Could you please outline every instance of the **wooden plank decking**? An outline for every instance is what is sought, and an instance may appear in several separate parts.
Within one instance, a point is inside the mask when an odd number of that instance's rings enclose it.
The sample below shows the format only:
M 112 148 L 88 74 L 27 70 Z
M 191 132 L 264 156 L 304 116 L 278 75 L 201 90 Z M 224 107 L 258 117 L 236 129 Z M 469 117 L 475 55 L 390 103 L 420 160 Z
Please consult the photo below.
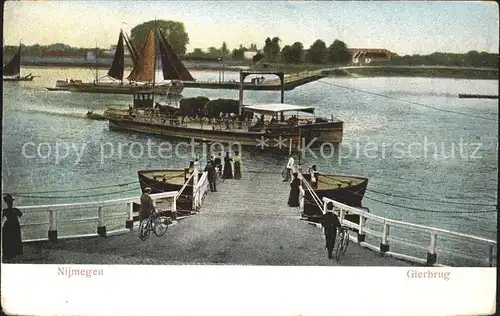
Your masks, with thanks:
M 298 219 L 297 208 L 287 207 L 289 184 L 283 183 L 281 177 L 275 174 L 244 172 L 242 180 L 229 180 L 219 185 L 216 192 L 208 192 L 199 213 L 170 226 L 165 236 L 159 238 L 153 235 L 146 241 L 140 241 L 137 236 L 137 232 L 104 238 L 100 237 L 82 239 L 62 240 L 55 243 L 45 242 L 25 244 L 25 254 L 21 262 L 26 263 L 75 264 L 219 264 L 234 265 L 281 265 L 314 266 L 340 265 L 353 266 L 406 266 L 411 264 L 394 259 L 382 257 L 351 242 L 346 254 L 339 262 L 327 258 L 321 229 Z

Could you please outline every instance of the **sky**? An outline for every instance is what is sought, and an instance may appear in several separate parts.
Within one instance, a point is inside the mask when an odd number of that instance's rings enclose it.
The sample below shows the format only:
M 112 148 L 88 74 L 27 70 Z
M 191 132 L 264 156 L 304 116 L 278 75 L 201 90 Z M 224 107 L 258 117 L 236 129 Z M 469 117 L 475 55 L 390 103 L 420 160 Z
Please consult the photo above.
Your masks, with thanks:
M 150 20 L 159 19 L 183 22 L 190 39 L 187 50 L 191 51 L 196 48 L 220 47 L 225 40 L 230 49 L 237 48 L 241 44 L 248 47 L 253 42 L 261 49 L 266 38 L 277 36 L 282 40 L 281 46 L 290 45 L 297 41 L 302 42 L 307 49 L 317 38 L 323 40 L 328 46 L 336 39 L 343 41 L 351 48 L 384 48 L 401 55 L 410 54 L 429 54 L 435 52 L 464 53 L 471 50 L 499 53 L 499 8 L 495 1 L 472 2 L 424 1 L 399 2 L 345 1 L 167 1 L 123 0 L 117 1 L 33 0 L 29 1 L 7 1 L 4 5 L 4 45 L 16 45 L 21 41 L 24 45 L 63 43 L 76 47 L 98 47 L 106 48 L 116 44 L 120 29 L 130 32 L 131 27 Z

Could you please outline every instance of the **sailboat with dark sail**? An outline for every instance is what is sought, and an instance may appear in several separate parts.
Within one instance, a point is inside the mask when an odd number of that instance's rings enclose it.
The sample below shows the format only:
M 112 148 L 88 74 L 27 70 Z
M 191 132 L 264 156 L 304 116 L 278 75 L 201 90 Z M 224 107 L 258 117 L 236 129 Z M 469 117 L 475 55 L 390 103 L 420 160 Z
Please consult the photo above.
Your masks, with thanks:
M 20 44 L 17 52 L 11 60 L 10 62 L 3 66 L 3 81 L 32 81 L 34 78 L 33 74 L 29 74 L 25 76 L 20 76 L 21 64 L 21 44 Z
M 133 61 L 134 69 L 136 68 L 138 60 L 138 54 L 127 35 L 121 30 L 112 64 L 107 75 L 114 81 L 108 82 L 83 83 L 80 81 L 75 81 L 67 83 L 63 81 L 58 81 L 55 86 L 61 90 L 68 90 L 72 92 L 106 93 L 125 94 L 133 94 L 137 91 L 152 87 L 150 82 L 143 82 L 135 79 L 132 73 L 126 78 L 129 82 L 124 84 L 125 64 L 125 46 L 126 46 Z M 182 63 L 172 47 L 165 38 L 162 36 L 157 39 L 161 42 L 159 55 L 161 55 L 161 60 L 164 80 L 171 80 L 171 83 L 164 83 L 156 84 L 155 93 L 166 95 L 180 95 L 183 89 L 182 81 L 194 81 L 194 79 Z M 155 52 L 154 56 L 158 55 Z

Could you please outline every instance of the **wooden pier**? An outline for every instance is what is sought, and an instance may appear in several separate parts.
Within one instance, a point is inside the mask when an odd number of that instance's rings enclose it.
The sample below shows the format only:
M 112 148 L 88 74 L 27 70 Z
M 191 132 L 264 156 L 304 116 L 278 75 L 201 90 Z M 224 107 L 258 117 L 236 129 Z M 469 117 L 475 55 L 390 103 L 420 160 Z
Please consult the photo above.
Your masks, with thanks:
M 338 261 L 327 258 L 322 229 L 299 219 L 298 209 L 287 205 L 288 195 L 290 187 L 289 183 L 283 182 L 281 176 L 276 174 L 244 172 L 242 180 L 231 179 L 219 184 L 216 192 L 208 192 L 198 213 L 175 223 L 168 228 L 166 235 L 160 238 L 152 235 L 144 242 L 139 240 L 136 227 L 133 232 L 115 236 L 72 239 L 62 239 L 55 242 L 44 241 L 25 244 L 25 253 L 20 262 L 26 263 L 71 264 L 186 264 L 265 265 L 324 266 L 333 265 L 356 266 L 406 266 L 411 264 L 397 259 L 382 257 L 377 253 L 351 242 L 346 254 Z
M 216 192 L 209 192 L 206 171 L 198 180 L 194 171 L 188 181 L 193 178 L 194 183 L 191 215 L 177 218 L 163 237 L 159 238 L 152 234 L 147 241 L 139 241 L 134 203 L 139 203 L 139 196 L 110 200 L 68 204 L 25 206 L 18 207 L 24 214 L 21 220 L 21 229 L 42 225 L 48 228 L 47 237 L 28 240 L 23 238 L 25 253 L 14 262 L 23 263 L 79 264 L 194 264 L 308 266 L 406 266 L 410 265 L 433 266 L 496 266 L 496 240 L 386 218 L 325 198 L 321 200 L 313 193 L 316 203 L 324 206 L 329 202 L 333 203 L 343 225 L 356 231 L 350 231 L 351 242 L 346 254 L 338 261 L 327 258 L 322 228 L 318 225 L 301 220 L 300 214 L 303 209 L 305 191 L 311 189 L 309 184 L 303 180 L 299 195 L 300 207 L 288 207 L 287 203 L 290 186 L 288 182 L 283 182 L 280 175 L 262 172 L 244 172 L 242 180 L 229 179 L 218 185 Z M 177 212 L 177 199 L 183 190 L 153 194 L 152 198 L 158 207 L 168 212 Z M 34 214 L 48 214 L 46 222 L 28 220 Z M 346 213 L 360 215 L 360 224 L 348 221 Z M 87 228 L 76 231 L 73 225 L 83 225 Z
M 320 71 L 306 71 L 298 73 L 291 74 L 284 77 L 284 85 L 283 87 L 285 91 L 293 90 L 297 87 L 326 77 L 327 76 Z M 198 81 L 194 82 L 182 82 L 184 88 L 218 89 L 236 90 L 240 89 L 240 83 L 236 81 L 216 82 L 211 82 Z M 258 84 L 245 82 L 244 85 L 244 90 L 273 91 L 281 91 L 280 80 L 278 79 L 270 79 Z

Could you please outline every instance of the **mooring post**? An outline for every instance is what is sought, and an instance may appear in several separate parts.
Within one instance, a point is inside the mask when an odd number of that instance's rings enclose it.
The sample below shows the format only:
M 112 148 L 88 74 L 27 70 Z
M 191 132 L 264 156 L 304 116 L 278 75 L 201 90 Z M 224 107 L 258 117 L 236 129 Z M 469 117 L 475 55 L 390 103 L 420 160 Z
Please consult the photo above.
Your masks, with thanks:
M 50 210 L 49 213 L 49 222 L 48 239 L 51 241 L 56 241 L 58 240 L 57 225 L 57 211 L 55 210 Z
M 431 233 L 430 238 L 430 243 L 429 248 L 427 254 L 427 260 L 426 265 L 429 266 L 433 266 L 437 261 L 436 247 L 437 241 L 437 236 L 435 233 Z
M 101 206 L 99 206 L 98 209 L 98 221 L 97 234 L 102 237 L 106 237 L 106 228 L 105 224 L 104 213 Z

